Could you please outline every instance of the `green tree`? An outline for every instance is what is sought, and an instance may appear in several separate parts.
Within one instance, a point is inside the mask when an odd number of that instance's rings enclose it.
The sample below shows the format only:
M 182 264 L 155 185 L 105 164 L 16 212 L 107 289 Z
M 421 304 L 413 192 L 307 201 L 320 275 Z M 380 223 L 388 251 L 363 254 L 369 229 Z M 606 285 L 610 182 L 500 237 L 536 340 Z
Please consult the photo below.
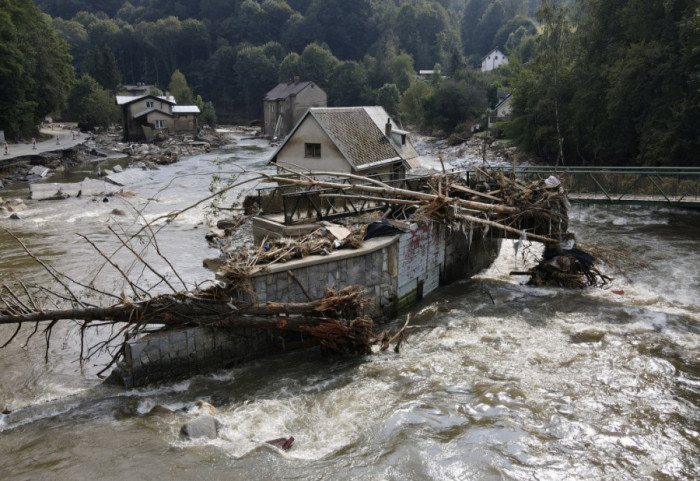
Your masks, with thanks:
M 313 81 L 323 88 L 328 88 L 331 77 L 339 63 L 339 61 L 332 53 L 328 47 L 314 43 L 307 46 L 303 51 L 299 60 L 299 70 L 302 78 Z
M 389 70 L 393 82 L 402 93 L 408 88 L 415 77 L 416 73 L 413 63 L 413 58 L 407 54 L 402 54 L 393 58 Z
M 544 0 L 538 11 L 538 19 L 542 25 L 542 33 L 537 39 L 537 48 L 534 59 L 521 67 L 516 62 L 513 67 L 516 74 L 513 81 L 514 89 L 513 109 L 514 119 L 508 130 L 520 144 L 546 158 L 555 160 L 556 165 L 564 164 L 564 148 L 565 130 L 571 124 L 564 121 L 572 95 L 572 86 L 573 58 L 571 36 L 572 30 L 568 17 L 568 8 L 554 5 L 553 0 Z
M 443 7 L 438 2 L 422 1 L 404 3 L 399 12 L 395 31 L 400 41 L 401 48 L 412 55 L 418 68 L 427 69 L 442 57 L 442 46 L 453 42 L 446 37 L 454 37 L 454 43 L 458 43 L 458 31 L 452 24 L 449 16 Z
M 415 79 L 406 91 L 401 95 L 400 106 L 401 117 L 409 123 L 421 128 L 425 125 L 424 110 L 425 101 L 432 95 L 433 89 L 429 83 L 422 79 Z
M 399 112 L 400 93 L 395 84 L 386 84 L 377 91 L 376 97 L 377 103 L 381 106 L 392 116 L 396 116 Z
M 275 58 L 266 57 L 264 47 L 255 47 L 248 45 L 242 45 L 238 48 L 235 69 L 237 73 L 236 82 L 238 89 L 238 98 L 244 108 L 244 113 L 248 119 L 262 116 L 262 100 L 265 94 L 275 85 L 279 66 Z
M 349 106 L 362 105 L 368 97 L 369 87 L 366 70 L 363 64 L 353 61 L 346 61 L 340 63 L 335 70 L 332 78 L 331 87 L 329 94 L 329 104 L 335 106 Z
M 33 3 L 20 0 L 0 0 L 0 92 L 0 130 L 4 130 L 7 138 L 14 139 L 22 135 L 28 136 L 35 133 L 39 122 L 49 113 L 58 111 L 64 107 L 68 91 L 74 80 L 74 72 L 66 43 L 58 37 L 52 27 L 48 16 L 41 15 Z
M 480 20 L 483 16 L 490 3 L 489 0 L 468 0 L 465 7 L 461 21 L 461 34 L 463 49 L 465 55 L 477 54 L 481 53 L 474 46 L 474 32 Z
M 193 92 L 188 85 L 185 76 L 178 69 L 172 74 L 168 88 L 170 92 L 175 98 L 179 105 L 192 105 L 194 102 Z
M 108 45 L 104 45 L 100 48 L 94 48 L 90 53 L 85 63 L 84 72 L 88 74 L 100 84 L 104 89 L 115 91 L 121 80 L 121 75 L 114 55 Z
M 472 121 L 481 117 L 485 111 L 487 104 L 485 88 L 481 85 L 461 79 L 450 79 L 441 83 L 424 102 L 425 116 L 425 123 L 433 130 L 448 132 L 454 130 L 457 125 L 466 121 Z
M 297 53 L 293 52 L 286 55 L 280 64 L 278 75 L 278 81 L 283 82 L 291 80 L 300 75 L 300 66 L 299 68 L 300 57 Z
M 474 29 L 472 41 L 472 47 L 475 52 L 484 55 L 491 49 L 495 47 L 494 39 L 497 33 L 504 23 L 505 19 L 505 11 L 503 5 L 500 0 L 496 0 L 488 6 L 484 14 Z
M 87 74 L 83 74 L 70 91 L 68 106 L 74 120 L 91 127 L 108 127 L 114 123 L 119 122 L 120 116 L 120 108 L 115 104 L 113 94 L 109 91 L 105 90 L 97 81 Z
M 306 13 L 307 18 L 312 18 L 317 26 L 318 40 L 328 45 L 330 50 L 341 59 L 360 60 L 371 44 L 376 40 L 378 33 L 376 28 L 371 21 L 373 10 L 370 0 L 314 0 Z
M 214 106 L 212 102 L 205 102 L 202 110 L 200 116 L 200 122 L 202 126 L 208 126 L 212 128 L 215 128 L 217 124 L 217 119 L 215 110 Z

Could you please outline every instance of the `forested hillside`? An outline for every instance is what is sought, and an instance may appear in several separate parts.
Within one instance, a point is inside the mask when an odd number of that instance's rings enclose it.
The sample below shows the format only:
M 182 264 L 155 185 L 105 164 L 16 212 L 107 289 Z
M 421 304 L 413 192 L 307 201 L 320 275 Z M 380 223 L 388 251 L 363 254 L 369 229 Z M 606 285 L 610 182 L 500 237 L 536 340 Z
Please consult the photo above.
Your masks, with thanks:
M 262 96 L 279 82 L 297 77 L 315 82 L 327 91 L 329 106 L 380 104 L 399 120 L 425 132 L 470 134 L 469 125 L 484 123 L 489 108 L 496 104 L 498 89 L 513 93 L 513 115 L 501 129 L 522 148 L 548 161 L 564 163 L 645 163 L 697 164 L 700 147 L 700 11 L 696 0 L 131 0 L 34 0 L 46 16 L 38 15 L 27 0 L 0 0 L 3 58 L 9 58 L 0 68 L 3 110 L 0 128 L 15 134 L 45 114 L 62 108 L 67 97 L 71 102 L 69 115 L 103 125 L 118 115 L 109 101 L 118 84 L 144 83 L 168 89 L 175 76 L 197 103 L 212 102 L 223 122 L 249 122 L 262 117 Z M 510 65 L 484 74 L 479 68 L 482 57 L 497 45 L 510 56 Z M 429 79 L 417 77 L 418 69 L 436 70 Z M 56 53 L 45 62 L 36 62 L 47 49 Z M 66 43 L 73 59 L 67 66 Z
M 401 92 L 406 91 L 417 69 L 432 69 L 437 64 L 441 65 L 443 75 L 451 75 L 471 62 L 478 67 L 482 55 L 500 42 L 504 46 L 516 30 L 534 32 L 534 24 L 526 18 L 536 10 L 539 0 L 441 0 L 352 0 L 202 0 L 182 1 L 164 0 L 102 1 L 80 0 L 37 0 L 37 5 L 54 18 L 53 26 L 70 45 L 76 68 L 97 78 L 90 62 L 105 45 L 109 46 L 123 83 L 145 82 L 165 87 L 176 68 L 181 71 L 194 91 L 215 102 L 218 113 L 249 120 L 260 115 L 263 95 L 277 83 L 297 76 L 313 80 L 328 91 L 330 105 L 374 103 L 379 89 L 388 84 L 395 85 Z M 101 82 L 105 88 L 112 88 L 113 78 Z

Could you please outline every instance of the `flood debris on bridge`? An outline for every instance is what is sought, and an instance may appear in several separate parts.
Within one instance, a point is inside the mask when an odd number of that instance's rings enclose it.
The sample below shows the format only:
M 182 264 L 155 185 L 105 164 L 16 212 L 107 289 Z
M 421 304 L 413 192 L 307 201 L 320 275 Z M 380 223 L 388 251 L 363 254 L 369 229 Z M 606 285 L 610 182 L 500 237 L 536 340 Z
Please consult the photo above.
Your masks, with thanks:
M 122 276 L 131 295 L 101 291 L 88 284 L 69 278 L 34 256 L 21 240 L 8 232 L 57 282 L 54 289 L 22 281 L 0 284 L 0 324 L 16 324 L 17 329 L 3 346 L 17 339 L 23 325 L 35 325 L 26 342 L 37 333 L 42 322 L 47 358 L 52 330 L 58 321 L 71 320 L 79 322 L 82 348 L 79 360 L 85 361 L 99 352 L 109 351 L 112 359 L 102 373 L 123 358 L 127 342 L 153 329 L 168 329 L 194 326 L 221 329 L 243 328 L 304 333 L 306 345 L 320 345 L 325 352 L 370 354 L 375 344 L 386 350 L 394 342 L 396 351 L 412 326 L 405 325 L 397 334 L 376 331 L 374 321 L 366 312 L 369 296 L 362 286 L 328 287 L 322 297 L 299 303 L 257 303 L 246 281 L 254 274 L 292 257 L 326 252 L 340 248 L 356 248 L 364 241 L 369 223 L 351 215 L 358 201 L 369 207 L 370 219 L 409 229 L 411 224 L 440 223 L 463 234 L 540 241 L 556 252 L 568 227 L 568 203 L 565 190 L 551 180 L 523 183 L 501 172 L 478 172 L 478 181 L 470 182 L 458 173 L 426 176 L 410 188 L 395 187 L 388 183 L 347 174 L 332 180 L 318 180 L 301 174 L 263 176 L 281 185 L 295 185 L 300 194 L 316 201 L 315 209 L 325 205 L 348 230 L 343 233 L 331 223 L 296 241 L 267 239 L 254 249 L 235 252 L 222 259 L 218 282 L 207 288 L 188 289 L 170 261 L 161 254 L 151 222 L 130 237 L 109 228 L 124 250 L 129 251 L 137 264 L 161 280 L 156 285 L 166 286 L 170 293 L 154 295 L 154 286 L 146 287 L 131 279 L 112 258 L 113 254 L 103 252 L 88 236 L 81 236 L 104 260 L 104 265 L 112 268 Z M 135 246 L 150 243 L 171 270 L 162 274 L 140 255 L 141 249 Z M 90 327 L 112 326 L 110 336 L 94 345 L 85 347 L 85 331 Z M 94 303 L 85 292 L 110 301 L 105 307 Z M 319 219 L 306 219 L 298 222 L 314 222 Z M 51 304 L 66 307 L 50 309 Z

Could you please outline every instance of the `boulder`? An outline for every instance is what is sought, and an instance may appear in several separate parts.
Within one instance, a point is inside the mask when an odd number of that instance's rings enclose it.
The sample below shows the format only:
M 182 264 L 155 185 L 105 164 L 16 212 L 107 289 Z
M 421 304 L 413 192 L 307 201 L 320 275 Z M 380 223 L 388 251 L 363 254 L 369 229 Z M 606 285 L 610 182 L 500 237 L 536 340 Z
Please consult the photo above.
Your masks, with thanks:
M 203 261 L 203 267 L 211 270 L 215 272 L 219 270 L 223 265 L 225 260 L 222 256 L 218 258 L 205 258 Z
M 149 411 L 148 415 L 153 416 L 162 416 L 164 417 L 171 416 L 175 413 L 170 409 L 160 405 L 156 405 Z
M 212 228 L 205 236 L 206 241 L 211 241 L 215 239 L 219 239 L 224 237 L 226 235 L 225 234 L 224 230 L 217 228 Z
M 12 213 L 9 217 L 9 219 L 17 220 L 21 220 L 21 217 L 16 213 Z
M 187 439 L 195 439 L 200 438 L 217 439 L 221 424 L 217 419 L 210 415 L 203 415 L 183 425 L 180 431 L 181 436 Z
M 196 408 L 198 409 L 202 412 L 206 413 L 212 416 L 216 415 L 216 408 L 211 404 L 203 400 L 198 400 L 195 404 Z
M 127 212 L 121 209 L 114 208 L 110 213 L 111 215 L 120 216 L 127 216 Z

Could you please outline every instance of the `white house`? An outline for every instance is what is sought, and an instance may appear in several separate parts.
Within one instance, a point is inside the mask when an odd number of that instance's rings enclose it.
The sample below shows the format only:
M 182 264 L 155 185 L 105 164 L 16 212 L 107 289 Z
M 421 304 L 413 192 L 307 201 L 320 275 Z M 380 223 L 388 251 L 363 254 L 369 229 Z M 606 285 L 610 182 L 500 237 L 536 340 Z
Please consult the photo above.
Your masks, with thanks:
M 307 172 L 334 172 L 351 173 L 364 176 L 382 174 L 394 177 L 400 176 L 408 169 L 418 166 L 418 154 L 408 140 L 408 133 L 397 128 L 383 107 L 367 107 L 310 108 L 271 157 L 271 161 L 281 167 Z
M 512 109 L 512 94 L 508 93 L 494 108 L 490 115 L 488 119 L 488 125 L 490 129 L 492 123 L 497 122 L 511 113 Z
M 506 55 L 497 47 L 496 47 L 482 58 L 481 68 L 482 72 L 485 72 L 497 69 L 502 65 L 508 64 L 508 59 Z

